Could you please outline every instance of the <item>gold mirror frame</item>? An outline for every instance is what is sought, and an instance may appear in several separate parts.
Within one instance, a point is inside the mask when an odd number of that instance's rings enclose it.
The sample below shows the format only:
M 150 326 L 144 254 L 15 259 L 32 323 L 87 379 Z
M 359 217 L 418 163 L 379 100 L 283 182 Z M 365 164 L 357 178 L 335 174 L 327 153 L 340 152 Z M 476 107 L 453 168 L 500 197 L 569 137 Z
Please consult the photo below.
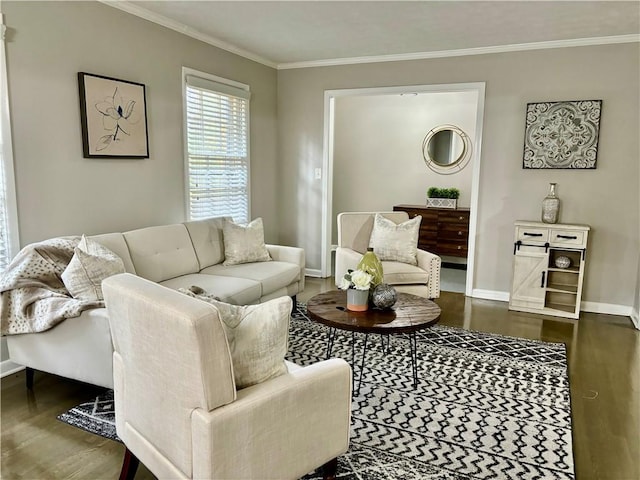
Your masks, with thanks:
M 441 125 L 430 130 L 425 137 L 422 144 L 422 150 L 424 161 L 429 168 L 437 173 L 446 175 L 456 173 L 462 170 L 468 163 L 471 157 L 472 150 L 470 138 L 462 129 L 454 125 Z M 459 136 L 462 142 L 462 152 L 455 158 L 446 162 L 438 162 L 429 152 L 434 138 L 438 133 L 448 131 L 455 135 Z

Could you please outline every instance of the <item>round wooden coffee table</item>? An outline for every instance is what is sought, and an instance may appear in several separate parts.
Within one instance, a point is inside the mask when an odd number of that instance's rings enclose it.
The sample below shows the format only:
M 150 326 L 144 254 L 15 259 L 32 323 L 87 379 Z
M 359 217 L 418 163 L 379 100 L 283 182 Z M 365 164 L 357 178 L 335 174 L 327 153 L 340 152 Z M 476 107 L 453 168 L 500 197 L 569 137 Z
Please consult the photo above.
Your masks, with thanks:
M 336 329 L 352 331 L 352 368 L 355 364 L 355 333 L 364 333 L 365 337 L 360 369 L 360 373 L 356 395 L 359 391 L 367 348 L 368 333 L 385 335 L 388 343 L 390 334 L 408 334 L 409 338 L 414 390 L 417 386 L 418 379 L 417 370 L 417 347 L 416 332 L 432 326 L 440 320 L 441 308 L 433 301 L 415 295 L 404 293 L 398 293 L 398 300 L 392 308 L 383 310 L 372 308 L 364 312 L 357 312 L 346 310 L 346 291 L 331 291 L 316 295 L 307 302 L 307 313 L 311 319 L 329 327 L 327 343 L 327 359 L 331 355 Z

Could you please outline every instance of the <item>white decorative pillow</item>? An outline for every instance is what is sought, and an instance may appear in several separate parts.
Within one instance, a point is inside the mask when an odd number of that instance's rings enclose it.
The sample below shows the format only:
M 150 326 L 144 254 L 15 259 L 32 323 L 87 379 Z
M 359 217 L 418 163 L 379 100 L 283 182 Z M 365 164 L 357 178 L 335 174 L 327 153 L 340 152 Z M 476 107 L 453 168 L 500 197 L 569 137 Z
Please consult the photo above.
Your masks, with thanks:
M 74 298 L 89 301 L 104 301 L 101 283 L 106 277 L 125 272 L 124 264 L 121 258 L 109 249 L 83 235 L 81 240 L 74 250 L 74 255 L 61 276 L 63 282 L 68 291 Z
M 244 263 L 248 263 L 268 261 L 272 260 L 269 254 L 264 241 L 264 236 L 263 223 L 261 218 L 257 218 L 246 225 L 238 225 L 227 218 L 223 225 L 223 237 L 225 252 L 225 259 L 222 265 L 235 265 Z
M 417 247 L 420 225 L 422 217 L 419 215 L 398 225 L 376 212 L 370 241 L 370 245 L 380 260 L 393 261 L 417 265 Z
M 256 305 L 238 306 L 215 300 L 211 295 L 203 294 L 197 294 L 185 289 L 179 289 L 179 291 L 193 297 L 206 301 L 215 306 L 218 311 L 227 337 L 232 359 L 236 388 L 240 389 L 262 382 L 288 372 L 284 360 L 288 347 L 289 322 L 292 309 L 292 301 L 290 297 L 284 296 Z

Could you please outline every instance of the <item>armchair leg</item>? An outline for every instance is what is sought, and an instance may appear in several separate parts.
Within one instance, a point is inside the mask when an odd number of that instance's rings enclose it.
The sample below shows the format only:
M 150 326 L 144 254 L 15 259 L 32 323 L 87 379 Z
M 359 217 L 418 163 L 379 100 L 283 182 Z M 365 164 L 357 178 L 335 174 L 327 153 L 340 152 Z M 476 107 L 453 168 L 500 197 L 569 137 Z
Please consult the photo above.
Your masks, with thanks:
M 25 367 L 26 381 L 26 386 L 27 390 L 33 390 L 34 376 L 34 369 L 29 367 Z
M 129 449 L 125 447 L 126 448 L 125 452 L 122 466 L 119 478 L 119 480 L 133 480 L 135 476 L 137 469 L 139 465 L 139 460 Z
M 298 307 L 297 298 L 296 294 L 291 297 L 293 302 L 293 307 L 292 312 L 296 312 Z
M 323 480 L 335 480 L 337 472 L 338 459 L 336 457 L 323 465 L 321 468 L 323 475 Z

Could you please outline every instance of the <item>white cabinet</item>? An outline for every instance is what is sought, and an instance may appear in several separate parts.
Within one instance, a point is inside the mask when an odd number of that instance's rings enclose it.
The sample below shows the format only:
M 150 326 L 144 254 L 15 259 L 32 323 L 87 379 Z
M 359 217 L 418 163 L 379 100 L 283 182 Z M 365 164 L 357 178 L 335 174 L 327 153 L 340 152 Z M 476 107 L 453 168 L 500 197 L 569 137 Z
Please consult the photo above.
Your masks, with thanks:
M 577 319 L 579 316 L 587 249 L 587 240 L 590 227 L 585 225 L 553 224 L 525 221 L 515 221 L 515 235 L 512 284 L 509 305 L 510 310 L 521 311 Z

